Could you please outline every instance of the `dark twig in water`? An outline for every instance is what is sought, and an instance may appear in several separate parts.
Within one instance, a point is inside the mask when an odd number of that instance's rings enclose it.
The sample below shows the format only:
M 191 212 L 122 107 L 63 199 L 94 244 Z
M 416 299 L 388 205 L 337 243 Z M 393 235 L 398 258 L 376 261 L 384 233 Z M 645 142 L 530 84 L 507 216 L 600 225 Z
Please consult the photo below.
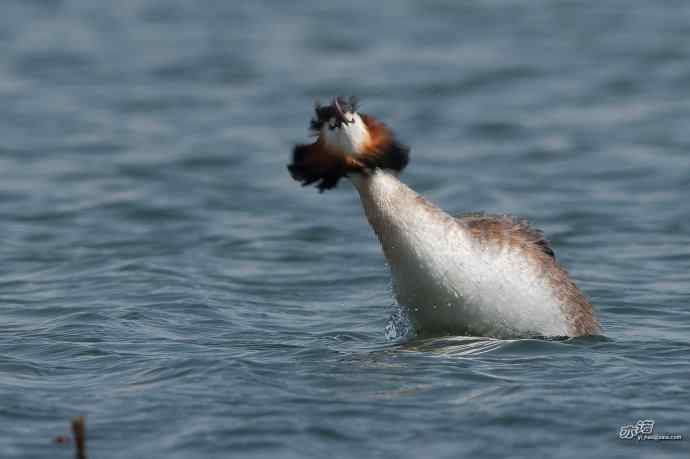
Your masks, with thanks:
M 86 454 L 85 441 L 86 434 L 85 429 L 85 420 L 83 416 L 79 416 L 72 419 L 72 431 L 73 431 L 76 448 L 76 453 L 75 457 L 78 459 L 85 459 L 87 458 Z

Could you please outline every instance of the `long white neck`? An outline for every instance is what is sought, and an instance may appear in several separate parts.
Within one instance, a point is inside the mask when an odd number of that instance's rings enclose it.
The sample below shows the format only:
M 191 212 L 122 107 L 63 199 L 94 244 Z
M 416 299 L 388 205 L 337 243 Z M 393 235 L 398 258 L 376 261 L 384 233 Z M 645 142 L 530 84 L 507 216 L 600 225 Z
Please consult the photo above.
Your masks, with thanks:
M 443 232 L 454 225 L 450 224 L 452 218 L 440 209 L 426 200 L 405 184 L 393 173 L 377 170 L 369 175 L 355 174 L 349 177 L 358 191 L 367 218 L 379 238 L 386 257 L 392 269 L 400 261 L 399 257 L 415 255 L 416 249 L 422 245 L 415 240 L 418 236 L 431 237 L 444 237 Z M 426 231 L 422 234 L 410 227 L 412 224 L 415 228 L 424 227 Z

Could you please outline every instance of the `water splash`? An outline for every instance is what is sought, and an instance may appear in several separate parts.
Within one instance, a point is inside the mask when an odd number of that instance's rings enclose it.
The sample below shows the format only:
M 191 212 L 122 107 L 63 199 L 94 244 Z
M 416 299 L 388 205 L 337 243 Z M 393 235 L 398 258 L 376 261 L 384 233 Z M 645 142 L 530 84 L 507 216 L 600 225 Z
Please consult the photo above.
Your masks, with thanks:
M 403 307 L 396 304 L 394 307 L 385 329 L 385 338 L 392 341 L 395 340 L 403 340 L 412 338 L 414 335 L 414 329 L 409 319 L 407 312 Z

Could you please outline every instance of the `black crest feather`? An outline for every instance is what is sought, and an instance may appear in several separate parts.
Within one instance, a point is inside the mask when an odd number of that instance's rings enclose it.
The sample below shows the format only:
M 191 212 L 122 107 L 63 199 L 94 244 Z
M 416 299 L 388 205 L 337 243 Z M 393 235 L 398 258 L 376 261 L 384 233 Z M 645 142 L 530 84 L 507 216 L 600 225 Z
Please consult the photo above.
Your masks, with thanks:
M 315 116 L 310 120 L 310 129 L 315 135 L 319 132 L 324 123 L 327 123 L 330 119 L 335 117 L 336 113 L 335 109 L 332 104 L 330 105 L 321 105 L 319 101 L 316 99 L 314 108 L 315 112 Z M 339 96 L 335 98 L 337 99 L 343 111 L 353 113 L 357 111 L 358 107 L 358 100 L 354 95 L 346 99 L 346 98 Z

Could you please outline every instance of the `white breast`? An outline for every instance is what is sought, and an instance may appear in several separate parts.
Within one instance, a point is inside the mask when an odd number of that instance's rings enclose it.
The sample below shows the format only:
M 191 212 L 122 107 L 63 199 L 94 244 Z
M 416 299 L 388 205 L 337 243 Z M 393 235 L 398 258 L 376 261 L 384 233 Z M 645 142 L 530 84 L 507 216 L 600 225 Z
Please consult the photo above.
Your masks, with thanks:
M 358 190 L 367 216 L 380 240 L 392 274 L 394 290 L 398 303 L 407 308 L 409 316 L 418 331 L 425 333 L 456 333 L 505 338 L 531 336 L 568 336 L 568 323 L 561 304 L 554 290 L 538 268 L 523 252 L 481 243 L 453 218 L 426 201 L 392 175 L 385 172 L 378 171 L 370 176 L 355 176 L 351 178 Z

